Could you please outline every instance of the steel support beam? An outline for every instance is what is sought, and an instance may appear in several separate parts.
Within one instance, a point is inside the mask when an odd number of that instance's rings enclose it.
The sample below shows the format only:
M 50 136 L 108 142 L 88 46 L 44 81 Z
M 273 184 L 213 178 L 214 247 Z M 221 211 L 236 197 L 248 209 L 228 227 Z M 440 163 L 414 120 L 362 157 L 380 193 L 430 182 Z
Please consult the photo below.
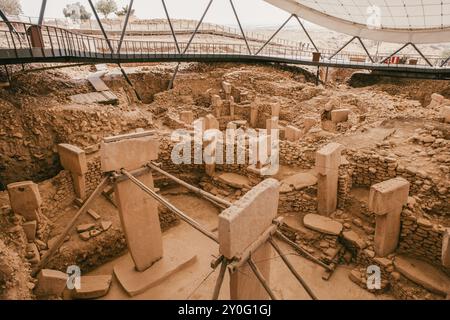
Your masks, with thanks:
M 249 54 L 252 54 L 252 52 L 249 45 L 247 38 L 242 26 L 238 15 L 234 5 L 233 0 L 229 0 L 233 11 L 239 26 L 241 32 L 247 47 Z
M 42 2 L 39 16 L 38 25 L 41 26 L 42 26 L 44 19 L 45 12 L 46 8 L 47 0 L 42 0 Z
M 279 299 L 271 289 L 267 281 L 251 257 L 246 261 L 255 275 L 268 294 L 272 300 L 279 300 Z
M 299 23 L 301 27 L 314 47 L 316 51 L 316 52 L 320 52 L 318 48 L 310 35 L 297 15 L 294 15 L 297 20 Z
M 165 13 L 172 35 L 173 38 L 177 49 L 178 54 L 179 53 L 181 53 L 181 49 L 180 49 L 179 45 L 173 25 L 169 14 L 167 8 L 165 1 L 166 0 L 161 0 Z
M 262 46 L 255 54 L 256 55 L 258 55 L 267 45 L 284 27 L 292 18 L 295 15 L 291 15 L 276 31 Z
M 17 35 L 17 32 L 7 17 L 1 9 L 0 10 L 0 16 L 4 22 L 5 22 L 7 26 L 10 31 L 16 33 Z
M 381 63 L 383 63 L 385 62 L 400 52 L 408 46 L 412 46 L 426 62 L 430 67 L 434 67 L 433 66 L 429 60 L 423 54 L 414 43 L 410 42 L 408 42 L 389 56 L 382 60 Z
M 369 52 L 367 48 L 359 36 L 355 36 L 352 38 L 340 48 L 331 56 L 328 59 L 330 60 L 336 56 L 338 54 L 352 42 L 356 39 L 359 41 L 365 52 L 367 56 L 368 56 L 372 63 L 374 63 L 374 61 Z
M 114 52 L 114 51 L 110 41 L 107 35 L 103 25 L 99 16 L 92 1 L 93 0 L 88 0 L 95 17 L 98 23 L 102 33 L 106 41 L 111 53 L 112 56 Z
M 187 44 L 184 50 L 183 49 L 183 54 L 185 54 L 189 48 L 203 21 L 206 15 L 214 0 L 210 0 L 203 14 L 196 27 Z
M 129 20 L 130 14 L 131 14 L 134 1 L 135 0 L 130 0 L 130 2 L 128 8 L 128 12 L 126 13 L 126 17 L 124 23 L 120 39 L 118 44 L 117 53 L 118 54 L 120 54 L 120 52 L 125 35 Z

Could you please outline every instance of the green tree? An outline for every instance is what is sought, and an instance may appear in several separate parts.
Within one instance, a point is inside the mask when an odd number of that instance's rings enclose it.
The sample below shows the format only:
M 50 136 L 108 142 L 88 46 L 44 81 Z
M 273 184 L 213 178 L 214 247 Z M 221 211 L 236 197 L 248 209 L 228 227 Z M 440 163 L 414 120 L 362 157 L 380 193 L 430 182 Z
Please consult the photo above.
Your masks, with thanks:
M 96 8 L 99 12 L 103 14 L 105 19 L 107 19 L 109 15 L 110 14 L 115 12 L 116 10 L 117 12 L 117 5 L 115 1 L 113 0 L 101 0 L 96 3 Z
M 122 9 L 118 11 L 115 12 L 116 15 L 120 17 L 120 16 L 124 16 L 128 13 L 129 9 L 129 5 L 124 6 L 126 7 L 122 7 Z M 130 15 L 133 16 L 135 12 L 134 8 L 133 10 L 132 8 Z
M 12 15 L 17 15 L 22 13 L 22 9 L 19 0 L 0 0 L 0 8 L 5 14 Z
M 81 19 L 82 20 L 88 20 L 90 19 L 92 14 L 86 10 L 86 8 L 78 2 L 70 4 L 69 4 L 63 9 L 63 13 L 65 17 L 75 20 Z

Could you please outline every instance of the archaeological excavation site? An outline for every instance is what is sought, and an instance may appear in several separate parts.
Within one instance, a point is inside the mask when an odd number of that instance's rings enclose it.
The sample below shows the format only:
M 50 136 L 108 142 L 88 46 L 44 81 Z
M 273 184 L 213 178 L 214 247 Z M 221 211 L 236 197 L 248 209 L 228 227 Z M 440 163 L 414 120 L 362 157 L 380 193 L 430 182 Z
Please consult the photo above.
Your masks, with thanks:
M 178 300 L 187 302 L 201 300 L 450 300 L 450 1 L 402 1 L 401 6 L 389 1 L 217 0 L 180 1 L 106 0 L 0 0 L 0 300 Z

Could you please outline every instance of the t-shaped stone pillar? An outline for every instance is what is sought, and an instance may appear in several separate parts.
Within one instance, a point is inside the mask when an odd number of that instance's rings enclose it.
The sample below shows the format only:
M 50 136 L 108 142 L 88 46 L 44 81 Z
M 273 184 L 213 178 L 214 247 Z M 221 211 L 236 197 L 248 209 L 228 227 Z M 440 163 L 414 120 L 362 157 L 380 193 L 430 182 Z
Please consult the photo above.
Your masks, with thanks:
M 28 221 L 39 221 L 39 214 L 40 208 L 42 201 L 38 187 L 38 185 L 31 181 L 24 181 L 22 182 L 18 182 L 7 185 L 7 188 L 11 207 L 15 213 L 21 215 Z
M 158 213 L 158 203 L 128 179 L 116 183 L 114 191 L 116 200 L 123 229 L 131 256 L 138 271 L 143 271 L 147 269 L 162 257 L 163 253 L 162 242 L 162 235 Z M 125 135 L 116 140 L 108 138 L 101 144 L 101 163 L 103 172 L 119 171 L 123 168 L 129 171 L 138 169 L 153 160 L 158 159 L 158 143 L 155 137 L 149 136 L 141 136 L 145 133 L 139 133 L 140 137 L 135 137 L 136 134 Z M 148 187 L 154 188 L 152 173 L 149 171 L 136 177 Z
M 86 156 L 84 150 L 72 145 L 68 144 L 58 144 L 58 151 L 62 167 L 71 172 L 73 180 L 75 192 L 78 198 L 82 199 L 86 199 L 86 182 L 85 175 L 88 170 Z
M 318 213 L 324 215 L 329 215 L 335 211 L 337 207 L 338 175 L 339 167 L 341 163 L 341 153 L 343 146 L 337 143 L 330 143 L 319 150 L 316 154 L 316 169 L 318 173 Z
M 251 190 L 242 198 L 237 201 L 230 207 L 222 212 L 219 217 L 219 249 L 220 253 L 230 260 L 243 254 L 251 245 L 257 241 L 260 236 L 272 226 L 272 222 L 277 215 L 279 195 L 279 182 L 274 179 L 267 179 L 262 182 Z M 267 299 L 268 295 L 255 276 L 249 266 L 246 264 L 230 275 L 230 295 L 232 300 L 258 300 Z M 264 243 L 252 254 L 252 258 L 255 262 L 266 280 L 269 281 L 270 275 L 270 261 L 272 258 L 272 251 L 269 243 Z
M 392 253 L 396 250 L 399 241 L 401 222 L 401 214 L 403 206 L 407 203 L 409 193 L 410 183 L 403 178 L 398 177 L 393 179 L 376 184 L 371 187 L 369 198 L 369 210 L 375 213 L 376 217 L 375 244 L 374 246 L 375 252 L 379 257 L 384 257 Z
M 250 109 L 250 125 L 252 128 L 256 128 L 257 127 L 258 119 L 258 115 L 259 109 L 258 111 L 258 106 L 254 104 L 251 104 Z

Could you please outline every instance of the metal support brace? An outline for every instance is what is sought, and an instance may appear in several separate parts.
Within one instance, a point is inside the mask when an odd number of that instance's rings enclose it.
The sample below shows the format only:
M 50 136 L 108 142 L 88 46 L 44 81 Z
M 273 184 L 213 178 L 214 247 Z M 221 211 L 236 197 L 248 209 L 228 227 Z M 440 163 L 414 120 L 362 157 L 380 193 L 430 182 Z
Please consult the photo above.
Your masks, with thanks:
M 258 55 L 267 45 L 284 27 L 292 18 L 295 15 L 291 15 L 276 31 L 263 45 L 255 54 L 256 55 Z
M 114 51 L 110 41 L 107 35 L 103 25 L 93 4 L 92 0 L 88 0 L 95 17 L 98 23 L 102 33 L 106 41 L 111 53 L 112 56 L 114 52 Z
M 190 46 L 202 23 L 208 11 L 214 0 L 210 0 L 204 12 L 195 29 L 184 50 L 183 49 L 183 54 L 185 54 Z
M 34 268 L 32 272 L 32 276 L 36 276 L 43 267 L 45 267 L 49 260 L 63 243 L 65 239 L 74 226 L 80 216 L 86 212 L 92 204 L 95 199 L 99 196 L 109 183 L 109 177 L 105 177 L 100 183 L 88 199 L 84 203 L 77 213 L 73 217 L 62 233 L 58 236 L 55 242 L 44 255 L 38 265 Z
M 440 67 L 444 67 L 450 60 L 450 57 L 449 57 L 445 60 L 444 61 L 440 66 Z
M 251 50 L 245 33 L 242 26 L 238 15 L 234 5 L 233 0 L 229 0 L 233 11 L 239 26 L 241 32 L 247 47 L 249 54 L 252 55 L 252 51 Z
M 196 221 L 185 214 L 180 210 L 173 205 L 168 201 L 156 193 L 155 191 L 148 187 L 130 173 L 123 169 L 120 172 L 124 175 L 132 182 L 137 186 L 143 191 L 177 215 L 181 219 L 187 223 L 207 237 L 214 241 L 214 242 L 219 243 L 218 237 L 214 234 L 207 230 Z
M 134 1 L 135 0 L 130 0 L 130 3 L 128 7 L 128 12 L 126 13 L 126 17 L 124 23 L 123 28 L 120 39 L 118 44 L 117 53 L 119 55 L 125 35 L 129 20 L 130 14 L 131 14 Z
M 255 275 L 261 284 L 269 295 L 272 300 L 279 300 L 279 299 L 271 289 L 269 286 L 269 285 L 259 269 L 256 265 L 251 257 L 247 260 L 247 262 Z
M 213 296 L 212 300 L 218 300 L 219 294 L 220 294 L 220 290 L 222 286 L 225 274 L 227 268 L 228 260 L 224 257 L 223 257 L 220 270 L 219 275 L 216 282 L 213 294 Z
M 5 22 L 7 26 L 10 31 L 15 33 L 19 38 L 20 41 L 20 38 L 16 30 L 7 17 L 1 9 L 0 10 L 0 16 L 4 22 Z
M 366 54 L 368 56 L 372 63 L 374 63 L 374 61 L 367 48 L 360 37 L 356 36 L 355 36 L 352 38 L 344 45 L 339 49 L 331 56 L 328 59 L 330 60 L 336 56 L 338 54 L 352 42 L 356 39 L 358 39 Z
M 314 47 L 316 51 L 316 52 L 320 52 L 318 48 L 310 35 L 307 31 L 303 24 L 297 15 L 294 15 L 297 20 L 310 41 Z
M 281 258 L 285 264 L 291 272 L 303 287 L 310 297 L 314 300 L 318 300 L 314 293 L 312 291 L 307 284 L 295 269 L 288 259 L 286 257 L 274 239 L 270 238 L 269 242 Z
M 399 49 L 397 50 L 392 54 L 381 61 L 382 64 L 400 52 L 408 46 L 412 46 L 427 63 L 431 68 L 433 65 L 431 63 L 423 54 L 414 43 L 408 42 Z
M 181 53 L 181 49 L 180 49 L 178 41 L 174 30 L 172 22 L 169 15 L 165 1 L 166 0 L 161 0 L 162 2 L 163 7 L 166 15 L 166 17 L 168 21 L 171 32 L 175 43 L 178 53 Z
M 99 25 L 103 35 L 107 43 L 111 53 L 112 57 L 114 53 L 114 50 L 108 37 L 102 23 L 94 6 L 92 2 L 92 0 L 88 0 L 92 10 L 94 14 Z M 117 63 L 127 83 L 131 86 L 135 93 L 137 98 L 141 101 L 142 101 L 141 97 L 140 96 L 127 75 L 125 71 L 122 67 L 119 59 Z M 131 0 L 130 3 L 129 9 L 127 15 L 127 20 L 124 25 L 124 27 L 122 31 L 121 40 L 119 44 L 119 47 L 117 52 L 119 53 L 128 22 L 128 20 L 131 10 L 131 6 L 133 2 L 133 0 Z
M 38 25 L 41 26 L 42 26 L 44 19 L 45 12 L 46 8 L 47 0 L 42 0 L 42 2 L 39 16 Z

